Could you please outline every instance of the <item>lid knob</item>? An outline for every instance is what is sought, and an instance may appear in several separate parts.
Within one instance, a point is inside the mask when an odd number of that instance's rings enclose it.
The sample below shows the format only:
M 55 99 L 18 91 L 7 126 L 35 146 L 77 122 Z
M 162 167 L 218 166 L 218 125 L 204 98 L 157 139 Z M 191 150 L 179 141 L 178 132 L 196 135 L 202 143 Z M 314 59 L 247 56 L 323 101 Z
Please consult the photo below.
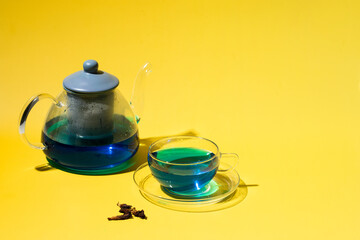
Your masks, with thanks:
M 108 91 L 113 89 L 117 87 L 120 81 L 114 76 L 110 74 L 103 71 L 98 70 L 98 62 L 94 60 L 88 60 L 83 63 L 83 70 L 78 71 L 68 76 L 64 79 L 63 84 L 65 90 L 77 93 L 96 93 Z
M 98 62 L 94 60 L 88 60 L 84 62 L 83 67 L 84 71 L 88 73 L 91 73 L 96 74 L 98 71 Z

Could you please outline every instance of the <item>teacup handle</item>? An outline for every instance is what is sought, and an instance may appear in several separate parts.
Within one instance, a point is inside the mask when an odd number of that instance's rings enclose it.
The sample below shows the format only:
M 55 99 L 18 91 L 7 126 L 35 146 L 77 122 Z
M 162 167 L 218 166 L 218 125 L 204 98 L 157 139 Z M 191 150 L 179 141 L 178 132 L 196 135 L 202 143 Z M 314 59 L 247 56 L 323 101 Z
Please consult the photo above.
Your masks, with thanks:
M 41 100 L 46 98 L 50 99 L 56 104 L 57 104 L 56 99 L 52 96 L 51 95 L 46 93 L 43 93 L 38 95 L 34 96 L 28 100 L 28 101 L 24 106 L 21 112 L 19 120 L 19 131 L 20 135 L 24 142 L 25 142 L 30 146 L 33 148 L 42 150 L 46 149 L 46 145 L 45 147 L 42 143 L 34 143 L 36 144 L 30 143 L 25 134 L 25 130 L 26 122 L 28 116 L 31 110 L 35 105 L 35 104 Z
M 225 161 L 227 162 L 229 167 L 227 168 L 219 168 L 218 171 L 221 172 L 226 172 L 231 171 L 235 169 L 239 162 L 239 156 L 235 153 L 220 153 L 220 160 L 221 162 Z M 230 160 L 230 164 L 229 162 Z M 223 163 L 222 165 L 224 165 Z

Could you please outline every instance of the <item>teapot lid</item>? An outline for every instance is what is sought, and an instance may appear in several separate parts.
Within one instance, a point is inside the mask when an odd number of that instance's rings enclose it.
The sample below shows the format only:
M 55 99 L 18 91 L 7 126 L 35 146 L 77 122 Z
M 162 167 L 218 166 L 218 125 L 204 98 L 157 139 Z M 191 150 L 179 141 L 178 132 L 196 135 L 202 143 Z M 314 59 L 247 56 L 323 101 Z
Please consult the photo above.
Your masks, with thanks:
M 115 88 L 119 85 L 119 80 L 114 76 L 108 73 L 98 70 L 98 62 L 94 60 L 88 60 L 84 62 L 83 67 L 84 70 L 79 71 L 72 74 L 65 78 L 63 82 L 63 87 L 67 90 L 78 93 L 95 93 L 107 91 Z

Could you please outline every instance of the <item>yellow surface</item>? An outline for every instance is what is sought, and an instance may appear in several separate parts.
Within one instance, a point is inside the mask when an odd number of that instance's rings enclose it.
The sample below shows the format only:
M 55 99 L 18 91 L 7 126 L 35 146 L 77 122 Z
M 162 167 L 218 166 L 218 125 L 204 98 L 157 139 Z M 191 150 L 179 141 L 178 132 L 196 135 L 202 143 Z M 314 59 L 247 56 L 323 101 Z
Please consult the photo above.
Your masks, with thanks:
M 258 239 L 360 239 L 360 187 L 360 88 L 360 1 L 100 1 L 33 1 L 0 1 L 0 108 L 1 112 L 0 209 L 0 239 Z M 147 60 L 153 64 L 153 73 L 146 87 L 146 109 L 140 125 L 141 139 L 192 132 L 215 141 L 223 152 L 237 152 L 242 160 L 239 169 L 242 180 L 248 184 L 258 184 L 258 187 L 248 187 L 248 196 L 236 206 L 221 211 L 206 213 L 187 213 L 168 210 L 154 205 L 142 198 L 132 180 L 132 172 L 108 176 L 82 176 L 54 170 L 40 172 L 34 168 L 46 162 L 43 152 L 28 147 L 20 141 L 17 131 L 18 116 L 24 103 L 34 94 L 44 92 L 56 95 L 61 91 L 63 77 L 81 69 L 83 61 L 90 58 L 97 59 L 102 69 L 117 76 L 121 82 L 119 88 L 129 100 L 134 77 L 139 67 Z M 106 218 L 117 213 L 117 201 L 129 203 L 144 209 L 149 217 L 145 222 L 139 219 L 119 222 L 108 222 Z M 27 132 L 33 141 L 37 141 L 50 103 L 44 101 L 30 114 Z

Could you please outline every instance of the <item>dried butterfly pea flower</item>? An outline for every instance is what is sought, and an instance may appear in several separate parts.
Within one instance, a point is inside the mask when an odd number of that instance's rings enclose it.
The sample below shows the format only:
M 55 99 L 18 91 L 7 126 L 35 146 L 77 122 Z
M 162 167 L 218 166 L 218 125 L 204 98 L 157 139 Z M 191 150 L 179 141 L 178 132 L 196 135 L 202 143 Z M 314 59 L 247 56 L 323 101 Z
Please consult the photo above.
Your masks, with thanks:
M 119 212 L 124 213 L 131 213 L 132 209 L 130 208 L 131 209 L 127 208 L 121 208 L 119 211 Z
M 126 213 L 122 215 L 112 216 L 114 217 L 108 217 L 109 222 L 111 220 L 124 220 L 132 218 L 132 214 L 130 213 Z
M 147 219 L 147 218 L 144 213 L 144 210 L 136 211 L 136 210 L 131 213 L 135 216 L 138 217 L 139 217 L 143 219 Z
M 132 218 L 133 215 L 140 218 L 144 219 L 148 219 L 147 218 L 145 215 L 144 210 L 137 211 L 135 207 L 132 207 L 132 205 L 125 204 L 121 204 L 118 202 L 117 204 L 120 208 L 119 212 L 123 213 L 123 215 L 118 215 L 113 217 L 109 217 L 108 220 L 124 220 Z
M 121 207 L 120 208 L 130 209 L 133 207 L 131 205 L 123 204 L 119 204 L 118 202 L 117 206 Z

